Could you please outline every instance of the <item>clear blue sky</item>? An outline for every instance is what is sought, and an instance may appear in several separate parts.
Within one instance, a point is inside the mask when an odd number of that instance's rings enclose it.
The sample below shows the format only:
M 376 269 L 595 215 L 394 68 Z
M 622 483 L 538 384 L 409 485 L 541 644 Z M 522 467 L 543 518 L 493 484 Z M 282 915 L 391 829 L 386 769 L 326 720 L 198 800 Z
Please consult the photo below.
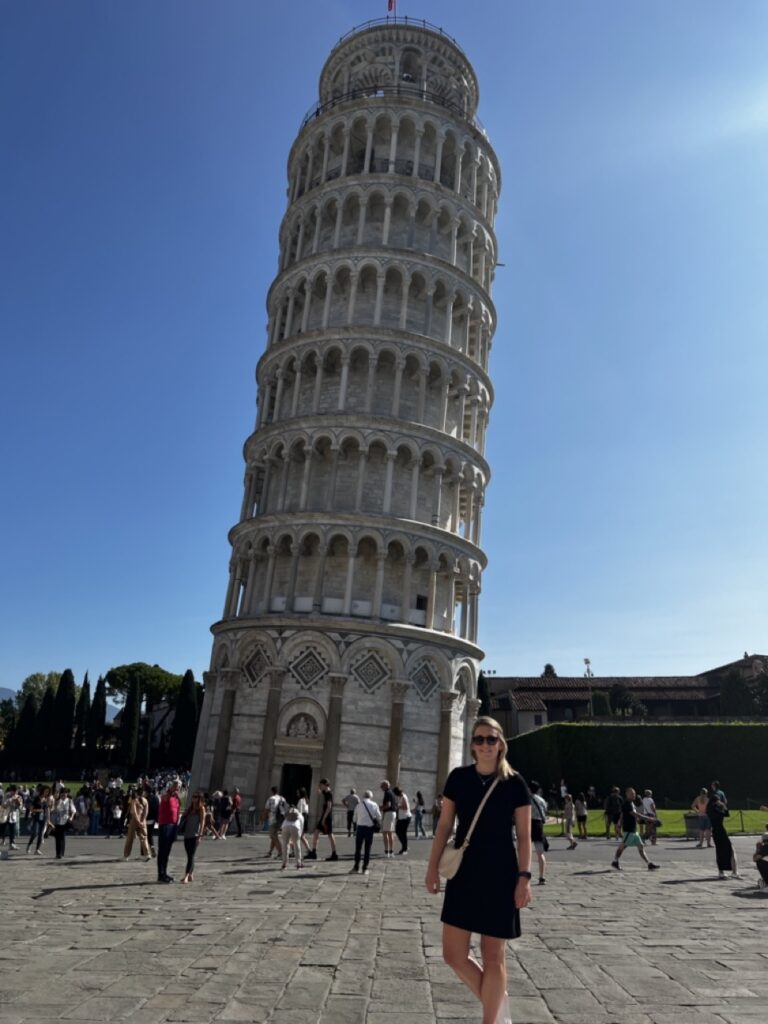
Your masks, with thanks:
M 768 300 L 768 6 L 759 0 L 652 0 L 646 3 L 399 0 L 399 13 L 429 18 L 458 38 L 480 75 L 482 116 L 504 169 L 498 230 L 502 262 L 494 286 L 500 319 L 491 364 L 497 395 L 488 444 L 492 469 L 482 538 L 490 558 L 481 601 L 481 642 L 498 674 L 537 674 L 548 660 L 563 674 L 579 674 L 588 655 L 597 674 L 689 674 L 768 646 L 766 424 Z M 285 207 L 285 161 L 301 117 L 316 98 L 320 66 L 339 35 L 386 10 L 386 0 L 260 1 L 5 2 L 0 35 L 0 530 L 0 686 L 16 687 L 28 673 L 71 666 L 78 677 L 137 659 L 202 674 L 211 653 L 209 627 L 223 608 L 229 549 L 226 534 L 241 508 L 242 443 L 254 423 L 254 367 L 265 342 L 265 294 L 276 269 L 278 224 Z

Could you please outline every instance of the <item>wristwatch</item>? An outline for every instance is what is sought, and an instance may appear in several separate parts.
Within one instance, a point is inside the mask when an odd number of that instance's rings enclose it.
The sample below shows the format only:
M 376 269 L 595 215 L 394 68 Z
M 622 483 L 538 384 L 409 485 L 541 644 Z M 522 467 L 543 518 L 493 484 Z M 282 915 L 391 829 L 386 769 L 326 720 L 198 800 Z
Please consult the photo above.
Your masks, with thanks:
M 532 879 L 532 875 L 530 871 L 518 871 L 518 877 L 523 878 L 530 880 Z

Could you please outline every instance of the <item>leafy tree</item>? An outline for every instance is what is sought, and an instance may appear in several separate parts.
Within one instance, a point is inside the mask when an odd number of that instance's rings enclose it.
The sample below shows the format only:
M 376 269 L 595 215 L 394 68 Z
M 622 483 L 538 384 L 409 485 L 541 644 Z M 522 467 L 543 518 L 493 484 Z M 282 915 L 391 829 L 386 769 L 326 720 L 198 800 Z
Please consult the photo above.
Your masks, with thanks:
M 722 678 L 720 690 L 720 699 L 721 713 L 728 716 L 751 715 L 758 713 L 758 706 L 754 689 L 749 683 L 738 671 L 732 670 Z
M 107 703 L 106 698 L 106 682 L 100 675 L 94 693 L 94 697 L 88 713 L 86 723 L 86 756 L 91 766 L 96 759 L 98 747 L 102 740 L 105 732 Z
M 55 730 L 54 726 L 55 714 L 55 692 L 53 686 L 49 685 L 46 689 L 37 715 L 36 726 L 36 734 L 38 738 L 37 746 L 38 754 L 42 755 L 41 760 L 46 757 L 55 755 Z
M 645 705 L 637 699 L 634 695 L 624 684 L 618 683 L 614 683 L 611 687 L 609 693 L 609 699 L 611 708 L 613 713 L 621 717 L 644 717 L 647 713 L 647 709 Z
M 140 683 L 138 678 L 134 678 L 130 685 L 121 714 L 120 731 L 120 756 L 125 765 L 127 770 L 133 769 L 137 761 L 139 734 L 141 695 Z
M 611 715 L 611 706 L 608 693 L 599 690 L 592 693 L 592 707 L 594 716 L 605 717 Z
M 87 726 L 91 704 L 90 685 L 87 672 L 86 672 L 75 712 L 75 734 L 74 747 L 76 759 L 81 761 L 86 744 Z
M 557 674 L 555 669 L 553 665 L 549 663 L 546 663 L 543 671 L 541 674 L 541 678 L 557 678 Z
M 192 670 L 187 670 L 184 675 L 172 725 L 168 753 L 169 764 L 179 767 L 190 764 L 193 756 L 198 718 L 197 687 Z
M 62 674 L 54 671 L 46 673 L 34 673 L 26 677 L 22 683 L 16 695 L 16 710 L 21 711 L 26 700 L 27 695 L 31 693 L 35 696 L 36 707 L 38 711 L 42 705 L 46 690 L 50 687 L 57 688 Z
M 491 713 L 491 705 L 490 692 L 484 672 L 481 670 L 478 677 L 477 686 L 478 697 L 480 701 L 479 712 L 479 716 L 489 716 Z
M 52 741 L 50 754 L 55 758 L 59 774 L 63 773 L 70 763 L 75 722 L 76 700 L 76 686 L 73 673 L 70 669 L 64 669 L 56 693 L 54 705 Z
M 151 712 L 153 706 L 165 699 L 174 704 L 181 687 L 182 677 L 167 671 L 156 665 L 153 666 L 140 662 L 111 668 L 106 676 L 107 691 L 108 695 L 116 698 L 122 702 L 126 700 L 133 684 L 137 683 L 139 687 L 139 703 L 146 702 L 146 713 Z
M 754 697 L 758 713 L 763 716 L 768 716 L 768 671 L 763 671 L 758 675 L 753 688 Z

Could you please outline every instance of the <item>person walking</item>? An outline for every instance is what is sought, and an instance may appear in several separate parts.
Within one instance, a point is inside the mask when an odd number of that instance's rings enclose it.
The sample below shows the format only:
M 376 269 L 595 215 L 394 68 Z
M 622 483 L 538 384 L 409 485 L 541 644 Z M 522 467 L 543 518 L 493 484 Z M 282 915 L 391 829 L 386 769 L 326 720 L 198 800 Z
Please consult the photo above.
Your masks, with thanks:
M 200 792 L 194 792 L 190 804 L 184 815 L 182 835 L 187 859 L 184 875 L 181 880 L 182 885 L 195 881 L 193 875 L 197 848 L 203 835 L 206 813 L 206 809 Z
M 691 807 L 698 815 L 698 828 L 699 836 L 696 844 L 696 848 L 703 848 L 705 841 L 708 848 L 712 847 L 712 834 L 711 823 L 707 814 L 707 809 L 709 801 L 709 792 L 706 787 L 702 787 L 697 796 L 692 803 Z
M 168 873 L 169 858 L 177 835 L 180 815 L 179 780 L 173 779 L 160 799 L 158 814 L 159 829 L 157 863 L 158 883 L 170 884 L 174 880 Z
M 278 858 L 282 856 L 282 850 L 280 836 L 283 822 L 288 805 L 284 798 L 280 795 L 277 787 L 273 786 L 271 790 L 271 794 L 265 805 L 265 815 L 269 830 L 270 846 L 265 856 L 269 859 L 275 849 Z
M 443 958 L 481 1003 L 483 1024 L 506 1024 L 510 1021 L 506 993 L 506 942 L 520 936 L 520 910 L 530 904 L 531 815 L 529 790 L 521 776 L 506 761 L 507 745 L 501 725 L 491 717 L 481 716 L 473 725 L 471 743 L 472 764 L 452 770 L 445 784 L 443 806 L 425 877 L 426 890 L 433 895 L 440 891 L 439 861 L 458 818 L 455 845 L 461 847 L 474 820 L 471 842 L 465 849 L 458 872 L 447 881 L 441 919 L 443 926 Z M 469 953 L 472 933 L 479 934 L 482 965 Z M 511 837 L 513 824 L 518 848 Z M 475 817 L 486 795 L 487 803 Z
M 289 856 L 289 847 L 293 846 L 297 869 L 302 869 L 303 865 L 302 858 L 302 845 L 301 841 L 304 825 L 303 817 L 295 804 L 287 807 L 282 826 L 282 845 L 283 849 L 281 871 L 286 869 Z
M 225 840 L 231 820 L 233 809 L 233 804 L 232 799 L 228 791 L 224 790 L 220 798 L 219 807 L 219 812 L 220 824 L 219 831 L 221 840 Z
M 396 821 L 395 829 L 397 837 L 400 844 L 400 849 L 398 855 L 408 855 L 408 831 L 411 819 L 410 805 L 407 795 L 397 786 L 392 789 L 397 802 Z
M 623 804 L 618 786 L 613 786 L 610 792 L 603 803 L 606 832 L 605 838 L 610 840 L 611 828 L 613 827 L 616 840 L 620 840 L 621 836 L 620 830 L 622 819 L 622 808 Z
M 732 879 L 740 879 L 738 872 L 736 856 L 730 839 L 725 828 L 724 819 L 729 816 L 729 812 L 725 795 L 719 786 L 719 782 L 712 782 L 706 812 L 711 825 L 712 838 L 714 842 L 719 879 L 726 879 L 726 871 L 730 870 Z
M 541 784 L 532 779 L 529 788 L 531 799 L 531 836 L 533 848 L 536 854 L 539 874 L 538 885 L 545 885 L 546 861 L 545 852 L 550 848 L 544 832 L 548 810 L 548 804 L 541 794 Z
M 374 834 L 376 830 L 376 824 L 381 825 L 381 813 L 379 807 L 373 800 L 372 791 L 366 790 L 362 799 L 355 809 L 355 842 L 354 865 L 350 873 L 359 873 L 362 855 L 362 873 L 368 876 L 371 848 Z
M 142 793 L 132 788 L 129 792 L 129 798 L 127 812 L 127 830 L 123 853 L 123 859 L 126 861 L 130 859 L 134 838 L 138 837 L 141 855 L 145 861 L 149 861 L 150 857 L 147 833 L 148 802 Z
M 18 848 L 16 844 L 16 839 L 19 829 L 19 823 L 21 811 L 23 807 L 23 800 L 16 785 L 11 785 L 8 790 L 4 802 L 4 806 L 6 814 L 6 834 L 9 850 L 15 850 Z
M 29 853 L 36 839 L 35 855 L 42 855 L 41 850 L 50 820 L 50 807 L 49 802 L 50 788 L 40 783 L 33 797 L 30 810 L 30 834 L 25 852 Z
M 638 812 L 635 803 L 637 794 L 634 788 L 628 787 L 625 791 L 625 799 L 622 805 L 621 817 L 622 833 L 622 839 L 621 844 L 617 850 L 611 865 L 615 870 L 622 870 L 619 861 L 624 851 L 629 847 L 635 847 L 650 871 L 659 869 L 659 865 L 649 861 L 644 849 L 644 843 L 638 831 L 638 820 L 644 820 L 644 816 Z
M 651 789 L 645 789 L 643 794 L 641 806 L 644 819 L 644 839 L 654 845 L 656 845 L 657 839 L 657 810 Z
M 342 798 L 342 802 L 346 809 L 347 829 L 347 836 L 352 837 L 354 826 L 354 811 L 360 799 L 353 787 L 346 796 Z
M 423 818 L 425 811 L 425 802 L 421 791 L 417 791 L 415 798 L 413 811 L 414 825 L 414 838 L 418 840 L 420 838 L 427 838 L 423 823 Z
M 580 792 L 574 800 L 574 807 L 576 818 L 579 839 L 587 840 L 588 836 L 587 828 L 588 812 L 587 802 L 584 793 Z
M 309 822 L 309 807 L 308 794 L 305 788 L 298 789 L 296 805 L 297 809 L 302 816 L 303 823 L 302 827 L 301 844 L 304 850 L 308 853 L 311 849 L 307 838 L 307 833 Z
M 322 811 L 313 835 L 312 848 L 306 855 L 306 859 L 317 860 L 317 848 L 320 836 L 325 835 L 329 840 L 332 852 L 325 860 L 330 861 L 339 861 L 333 832 L 333 796 L 328 779 L 321 779 L 318 787 L 318 791 L 322 799 Z
M 573 836 L 574 804 L 573 798 L 570 793 L 566 793 L 564 797 L 563 808 L 563 816 L 564 834 L 569 843 L 567 849 L 572 850 L 578 845 Z
M 397 799 L 394 793 L 389 780 L 382 780 L 380 785 L 383 795 L 382 803 L 380 808 L 382 820 L 381 830 L 383 842 L 385 858 L 394 856 L 394 834 L 396 830 L 397 812 Z
M 75 806 L 69 795 L 69 790 L 63 787 L 55 801 L 52 814 L 52 820 L 54 828 L 56 859 L 62 859 L 65 853 L 66 843 L 66 832 L 76 815 Z
M 237 830 L 237 837 L 242 839 L 243 833 L 240 815 L 240 811 L 242 804 L 242 797 L 239 788 L 235 787 L 233 790 L 232 799 L 232 816 L 234 819 Z

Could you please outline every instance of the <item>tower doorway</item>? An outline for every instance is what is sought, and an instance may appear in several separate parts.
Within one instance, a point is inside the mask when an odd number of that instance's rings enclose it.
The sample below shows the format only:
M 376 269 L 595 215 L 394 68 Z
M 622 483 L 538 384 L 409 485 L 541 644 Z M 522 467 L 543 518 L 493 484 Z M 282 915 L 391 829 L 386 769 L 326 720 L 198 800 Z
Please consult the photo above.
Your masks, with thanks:
M 280 786 L 280 794 L 290 803 L 295 803 L 298 798 L 299 789 L 306 789 L 308 796 L 311 800 L 312 766 L 307 764 L 295 764 L 285 763 L 282 768 Z

